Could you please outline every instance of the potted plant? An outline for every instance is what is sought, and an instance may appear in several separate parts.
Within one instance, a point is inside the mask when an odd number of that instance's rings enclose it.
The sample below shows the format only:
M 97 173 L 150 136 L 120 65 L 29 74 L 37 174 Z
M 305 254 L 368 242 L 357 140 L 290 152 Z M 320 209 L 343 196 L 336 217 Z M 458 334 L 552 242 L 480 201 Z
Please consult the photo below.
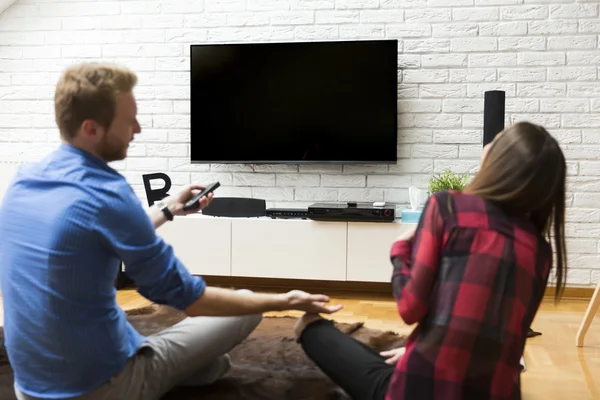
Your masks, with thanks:
M 429 181 L 429 186 L 428 195 L 432 195 L 434 193 L 445 190 L 451 190 L 462 191 L 467 185 L 469 181 L 469 176 L 466 174 L 458 174 L 448 169 L 441 173 L 432 176 Z
M 451 190 L 462 191 L 466 186 L 468 184 L 469 178 L 468 174 L 458 174 L 448 169 L 440 173 L 432 176 L 429 181 L 428 196 L 432 195 L 434 193 L 445 190 Z M 423 209 L 421 205 L 421 191 L 415 187 L 409 187 L 409 193 L 411 208 L 402 210 L 402 221 L 405 223 L 418 223 L 420 219 Z

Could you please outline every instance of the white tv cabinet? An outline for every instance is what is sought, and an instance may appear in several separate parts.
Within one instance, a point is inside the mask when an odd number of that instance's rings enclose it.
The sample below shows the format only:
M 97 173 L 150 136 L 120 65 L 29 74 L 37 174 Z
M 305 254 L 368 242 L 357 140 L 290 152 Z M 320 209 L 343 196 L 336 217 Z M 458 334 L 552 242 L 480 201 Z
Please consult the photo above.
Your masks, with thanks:
M 394 238 L 415 225 L 406 223 L 321 222 L 297 219 L 245 218 L 229 218 L 198 215 L 190 215 L 185 217 L 176 217 L 174 221 L 165 224 L 157 230 L 158 235 L 171 245 L 179 258 L 193 274 L 240 277 L 368 282 L 390 282 L 392 270 L 389 254 Z

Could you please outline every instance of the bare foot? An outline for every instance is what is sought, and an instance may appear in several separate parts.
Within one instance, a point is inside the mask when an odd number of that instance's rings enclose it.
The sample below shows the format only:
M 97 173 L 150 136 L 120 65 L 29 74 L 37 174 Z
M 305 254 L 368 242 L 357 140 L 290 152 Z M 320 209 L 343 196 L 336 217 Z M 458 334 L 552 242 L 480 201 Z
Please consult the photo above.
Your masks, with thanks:
M 307 313 L 298 319 L 295 325 L 294 332 L 296 339 L 297 341 L 305 328 L 310 324 L 323 318 L 320 315 L 311 313 Z

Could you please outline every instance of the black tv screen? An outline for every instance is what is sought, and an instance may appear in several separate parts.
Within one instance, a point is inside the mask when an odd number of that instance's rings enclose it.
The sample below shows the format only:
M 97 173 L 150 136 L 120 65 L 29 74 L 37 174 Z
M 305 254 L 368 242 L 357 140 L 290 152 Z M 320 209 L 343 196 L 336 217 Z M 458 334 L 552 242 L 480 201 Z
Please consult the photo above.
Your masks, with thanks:
M 397 159 L 397 142 L 398 40 L 366 40 L 357 41 L 214 44 L 191 45 L 191 163 L 395 163 Z

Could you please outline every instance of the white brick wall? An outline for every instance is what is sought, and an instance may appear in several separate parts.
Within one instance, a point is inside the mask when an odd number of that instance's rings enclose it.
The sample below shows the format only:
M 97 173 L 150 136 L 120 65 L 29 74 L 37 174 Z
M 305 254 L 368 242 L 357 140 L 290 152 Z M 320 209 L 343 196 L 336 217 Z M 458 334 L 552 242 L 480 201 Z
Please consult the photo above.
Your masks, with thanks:
M 599 1 L 579 0 L 258 0 L 80 1 L 20 0 L 0 16 L 0 163 L 36 160 L 56 147 L 58 139 L 52 113 L 53 87 L 63 67 L 79 60 L 108 60 L 125 64 L 139 73 L 140 83 L 136 92 L 144 130 L 125 161 L 116 164 L 143 197 L 141 175 L 146 172 L 167 171 L 177 185 L 219 179 L 223 185 L 218 194 L 265 197 L 271 205 L 303 205 L 316 201 L 379 200 L 407 203 L 410 183 L 424 188 L 431 173 L 451 168 L 459 172 L 476 172 L 481 149 L 483 92 L 494 88 L 507 91 L 507 123 L 526 119 L 546 125 L 563 145 L 570 164 L 568 241 L 571 258 L 570 285 L 590 285 L 600 280 L 600 133 L 599 35 L 600 31 Z M 387 37 L 400 39 L 400 132 L 398 165 L 383 166 L 307 166 L 189 165 L 189 93 L 188 60 L 190 43 L 265 40 L 313 40 Z

